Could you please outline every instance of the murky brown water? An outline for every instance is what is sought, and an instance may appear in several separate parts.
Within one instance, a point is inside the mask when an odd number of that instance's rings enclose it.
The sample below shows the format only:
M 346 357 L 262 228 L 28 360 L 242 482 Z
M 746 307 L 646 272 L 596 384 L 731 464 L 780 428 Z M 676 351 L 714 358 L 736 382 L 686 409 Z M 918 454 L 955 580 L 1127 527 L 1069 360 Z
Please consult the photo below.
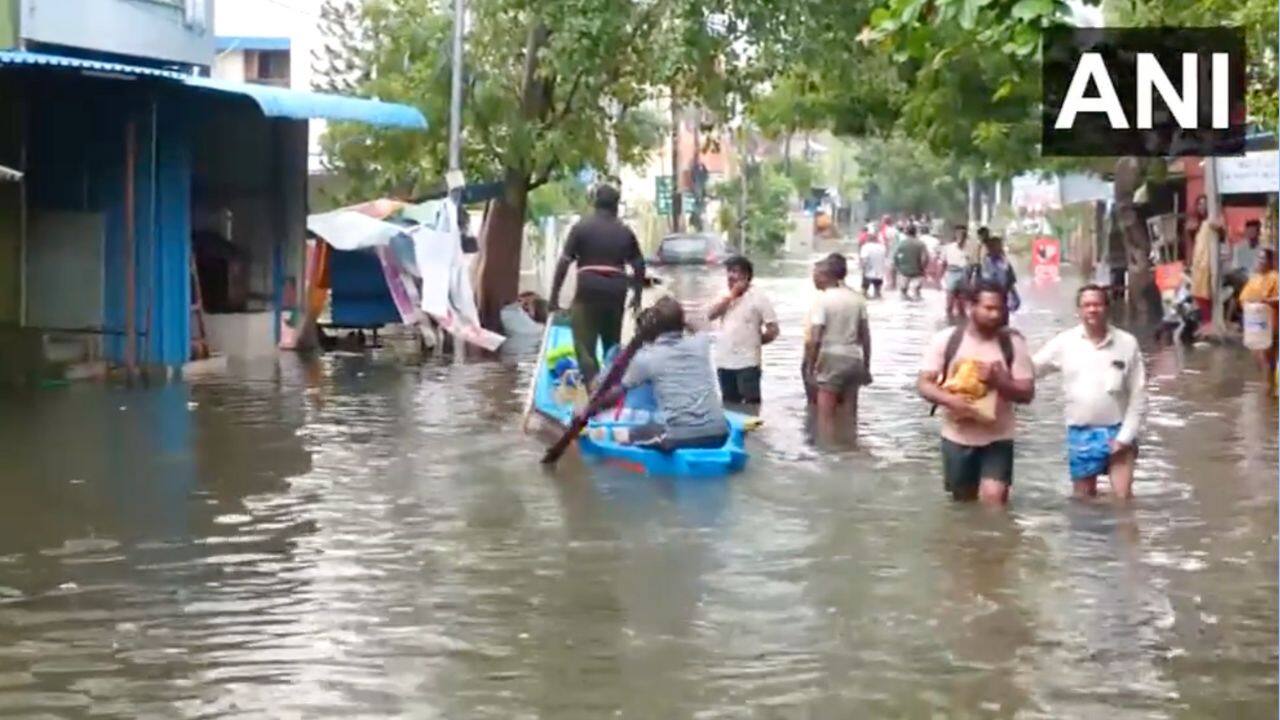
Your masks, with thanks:
M 1276 716 L 1277 530 L 1277 412 L 1239 353 L 1212 349 L 1154 354 L 1152 413 L 1132 509 L 1069 503 L 1056 383 L 1043 384 L 1038 404 L 1023 414 L 1013 507 L 1005 514 L 949 503 L 941 493 L 934 426 L 912 388 L 921 341 L 939 325 L 940 298 L 907 307 L 892 299 L 873 305 L 876 384 L 864 394 L 859 447 L 828 453 L 809 444 L 798 383 L 799 317 L 810 293 L 799 266 L 788 277 L 760 281 L 780 305 L 784 337 L 767 351 L 765 429 L 754 436 L 749 471 L 724 481 L 650 481 L 566 461 L 552 474 L 538 469 L 541 443 L 518 434 L 528 368 L 486 364 L 403 369 L 387 358 L 330 357 L 309 366 L 287 357 L 281 370 L 247 370 L 233 378 L 133 391 L 88 385 L 0 399 L 0 492 L 0 713 L 37 717 L 794 718 L 1248 718 Z M 1069 322 L 1069 286 L 1033 293 L 1018 322 L 1036 344 Z M 706 280 L 685 274 L 673 284 L 684 295 L 706 294 Z

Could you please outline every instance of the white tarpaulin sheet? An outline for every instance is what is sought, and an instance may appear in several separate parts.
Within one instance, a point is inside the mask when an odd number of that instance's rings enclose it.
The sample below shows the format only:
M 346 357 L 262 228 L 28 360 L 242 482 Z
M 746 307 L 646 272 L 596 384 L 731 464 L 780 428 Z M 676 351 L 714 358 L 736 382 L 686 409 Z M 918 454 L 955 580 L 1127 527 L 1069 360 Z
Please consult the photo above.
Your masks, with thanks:
M 323 239 L 336 250 L 349 251 L 374 248 L 388 245 L 394 237 L 404 232 L 407 228 L 390 223 L 351 209 L 341 209 L 307 216 L 307 230 Z
M 403 268 L 421 279 L 421 310 L 432 318 L 441 328 L 470 343 L 491 351 L 497 349 L 505 339 L 502 335 L 485 330 L 481 326 L 457 222 L 457 209 L 452 201 L 445 199 L 414 206 L 377 207 L 375 203 L 308 216 L 307 229 L 324 240 L 337 251 L 351 251 L 388 247 L 397 236 L 405 235 L 412 239 L 414 268 Z M 419 224 L 406 226 L 382 220 L 369 214 L 373 211 L 384 217 L 383 211 L 399 211 L 400 217 Z
M 503 343 L 503 336 L 485 330 L 481 327 L 465 256 L 462 251 L 460 233 L 457 223 L 457 209 L 451 200 L 427 202 L 413 209 L 412 217 L 422 223 L 412 232 L 416 262 L 422 281 L 422 310 L 431 316 L 441 327 L 466 341 L 491 351 L 496 349 Z

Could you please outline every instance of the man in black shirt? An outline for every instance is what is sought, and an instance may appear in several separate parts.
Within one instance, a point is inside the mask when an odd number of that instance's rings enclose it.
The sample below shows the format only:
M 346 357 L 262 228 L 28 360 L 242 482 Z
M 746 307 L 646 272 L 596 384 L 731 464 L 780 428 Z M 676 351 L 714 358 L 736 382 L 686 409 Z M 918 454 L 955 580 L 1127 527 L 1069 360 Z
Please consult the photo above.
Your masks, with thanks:
M 570 311 L 577 358 L 584 379 L 590 386 L 599 370 L 596 349 L 599 342 L 604 353 L 619 344 L 628 285 L 633 289 L 632 307 L 638 309 L 645 275 L 645 266 L 635 234 L 617 218 L 620 196 L 618 190 L 603 184 L 596 190 L 594 198 L 595 213 L 577 223 L 570 231 L 555 273 L 550 300 L 552 312 L 558 309 L 561 288 L 570 265 L 577 263 L 577 289 Z M 624 268 L 629 263 L 634 275 L 629 279 Z

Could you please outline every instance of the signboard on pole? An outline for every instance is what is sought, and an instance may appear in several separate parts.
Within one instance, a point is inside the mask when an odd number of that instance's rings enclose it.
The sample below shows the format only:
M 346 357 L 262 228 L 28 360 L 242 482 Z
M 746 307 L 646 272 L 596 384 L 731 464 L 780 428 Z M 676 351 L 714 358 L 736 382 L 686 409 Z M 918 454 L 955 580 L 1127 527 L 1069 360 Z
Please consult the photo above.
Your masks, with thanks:
M 1033 241 L 1031 262 L 1034 273 L 1034 277 L 1037 283 L 1051 283 L 1060 281 L 1060 266 L 1061 260 L 1059 240 L 1052 237 L 1042 236 L 1037 238 Z
M 1217 176 L 1219 193 L 1223 195 L 1254 193 L 1275 193 L 1280 191 L 1280 151 L 1274 150 L 1249 152 L 1241 157 L 1222 157 L 1217 159 Z
M 655 203 L 658 213 L 663 216 L 667 216 L 671 214 L 672 196 L 672 176 L 668 175 L 663 175 L 655 177 Z

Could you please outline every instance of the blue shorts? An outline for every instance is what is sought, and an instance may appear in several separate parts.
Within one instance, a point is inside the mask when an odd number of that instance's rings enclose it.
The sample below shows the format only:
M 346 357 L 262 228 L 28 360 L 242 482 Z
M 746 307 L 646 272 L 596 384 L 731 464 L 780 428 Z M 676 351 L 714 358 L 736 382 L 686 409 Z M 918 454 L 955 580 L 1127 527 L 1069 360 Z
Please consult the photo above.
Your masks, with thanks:
M 1070 475 L 1073 481 L 1081 480 L 1108 474 L 1111 454 L 1111 442 L 1117 438 L 1120 428 L 1120 424 L 1109 426 L 1068 426 L 1067 438 L 1068 460 Z

